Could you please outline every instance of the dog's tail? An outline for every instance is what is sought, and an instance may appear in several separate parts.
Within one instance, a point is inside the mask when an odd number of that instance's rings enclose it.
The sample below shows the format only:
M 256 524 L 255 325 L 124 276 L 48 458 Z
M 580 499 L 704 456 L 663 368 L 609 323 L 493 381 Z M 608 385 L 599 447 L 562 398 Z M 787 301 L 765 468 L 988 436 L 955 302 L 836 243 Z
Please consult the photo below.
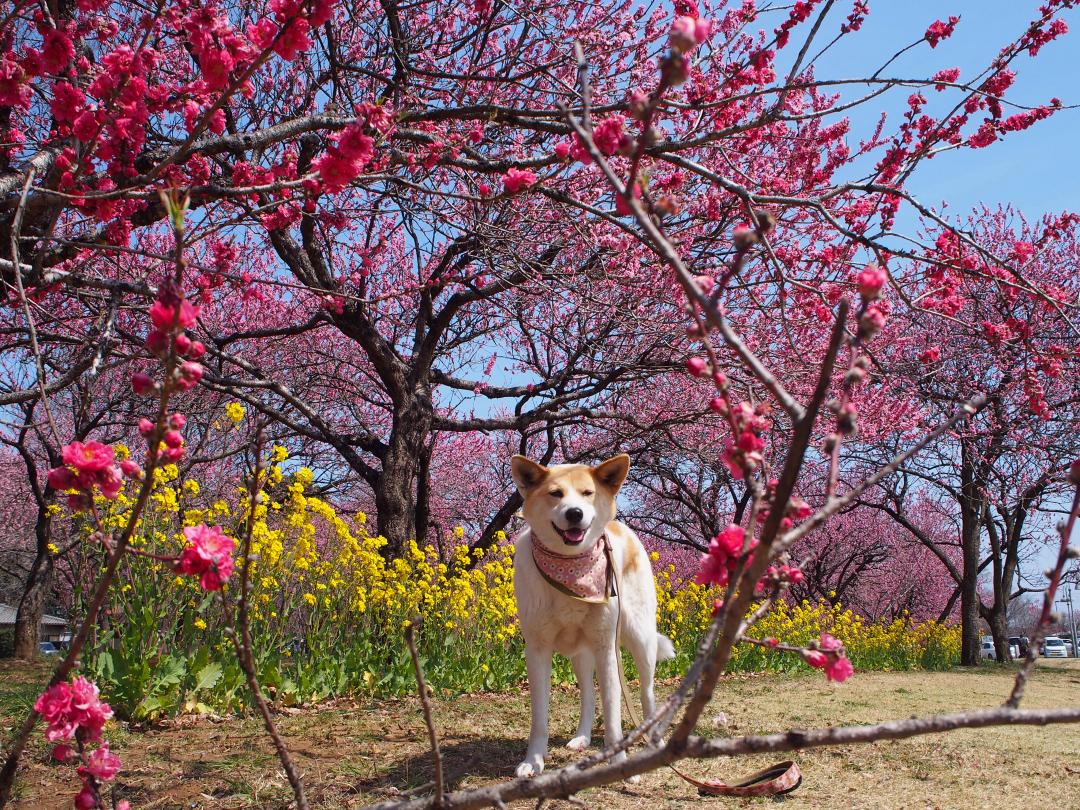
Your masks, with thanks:
M 676 653 L 673 643 L 665 634 L 657 633 L 657 661 L 661 661 L 671 659 L 675 657 Z

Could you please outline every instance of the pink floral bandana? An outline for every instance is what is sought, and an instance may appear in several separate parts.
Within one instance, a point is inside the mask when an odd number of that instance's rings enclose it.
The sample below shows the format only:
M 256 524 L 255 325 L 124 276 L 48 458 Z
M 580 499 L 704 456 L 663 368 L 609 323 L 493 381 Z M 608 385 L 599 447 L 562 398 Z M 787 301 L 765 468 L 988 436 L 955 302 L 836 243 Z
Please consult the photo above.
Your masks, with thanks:
M 532 543 L 533 558 L 541 575 L 556 589 L 575 598 L 592 603 L 606 603 L 611 587 L 611 568 L 606 535 L 602 535 L 590 549 L 580 554 L 570 555 L 559 554 L 546 548 L 534 537 Z

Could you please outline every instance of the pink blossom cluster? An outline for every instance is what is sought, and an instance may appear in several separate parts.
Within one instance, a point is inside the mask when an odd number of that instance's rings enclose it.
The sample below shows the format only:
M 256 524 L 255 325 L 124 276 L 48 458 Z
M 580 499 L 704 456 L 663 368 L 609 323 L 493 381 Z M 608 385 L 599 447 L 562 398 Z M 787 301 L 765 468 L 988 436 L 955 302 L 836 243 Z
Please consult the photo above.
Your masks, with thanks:
M 792 7 L 788 17 L 774 32 L 777 48 L 784 48 L 789 40 L 791 30 L 800 23 L 808 19 L 812 12 L 814 5 L 821 0 L 797 0 Z
M 323 25 L 332 17 L 334 0 L 271 0 L 270 6 L 274 19 L 263 17 L 246 32 L 254 43 L 264 50 L 271 49 L 285 60 L 291 61 L 311 48 L 310 31 Z
M 813 509 L 807 502 L 797 495 L 792 495 L 786 503 L 783 517 L 780 524 L 780 530 L 785 532 L 792 528 L 796 520 L 805 520 L 813 513 Z M 771 511 L 771 505 L 775 498 L 775 494 L 778 483 L 777 479 L 772 479 L 767 482 L 766 489 L 766 504 L 758 510 L 757 519 L 759 523 L 764 523 L 768 518 Z
M 99 690 L 93 682 L 82 676 L 76 676 L 70 683 L 62 682 L 52 686 L 40 695 L 34 706 L 35 711 L 40 715 L 46 724 L 46 738 L 51 742 L 75 739 L 77 732 L 84 741 L 99 740 L 104 723 L 114 715 L 110 706 L 100 700 Z
M 200 577 L 200 584 L 203 589 L 209 591 L 218 591 L 233 571 L 233 555 L 236 549 L 235 541 L 223 533 L 221 526 L 208 527 L 204 524 L 198 526 L 185 528 L 183 531 L 189 545 L 184 548 L 175 566 L 175 570 L 180 574 Z
M 730 408 L 730 414 L 735 430 L 735 439 L 726 443 L 722 458 L 723 462 L 735 479 L 742 480 L 748 472 L 760 466 L 763 460 L 763 451 L 766 445 L 762 435 L 771 428 L 772 423 L 769 417 L 771 406 L 764 401 L 755 406 L 744 400 Z
M 741 526 L 731 525 L 711 539 L 708 551 L 701 558 L 696 579 L 699 584 L 726 586 L 739 561 L 744 556 L 745 531 Z M 747 554 L 753 551 L 758 543 L 757 538 L 751 538 L 746 549 Z
M 828 680 L 836 682 L 842 682 L 855 673 L 850 660 L 846 657 L 842 643 L 838 639 L 827 633 L 822 633 L 814 648 L 808 649 L 802 653 L 803 659 L 812 667 L 823 670 Z
M 870 11 L 868 2 L 865 0 L 855 0 L 851 12 L 846 19 L 845 23 L 841 27 L 841 33 L 847 33 L 860 30 L 861 26 Z
M 331 193 L 340 191 L 359 176 L 374 157 L 374 139 L 364 132 L 364 123 L 359 121 L 350 125 L 342 132 L 335 145 L 328 148 L 327 152 L 312 164 L 321 179 L 322 190 Z
M 146 347 L 161 359 L 168 358 L 171 349 L 180 358 L 187 358 L 176 364 L 172 372 L 172 384 L 181 391 L 191 390 L 201 380 L 204 369 L 199 361 L 205 354 L 204 344 L 189 337 L 185 330 L 195 327 L 201 308 L 189 302 L 173 284 L 164 283 L 149 311 L 152 327 L 146 339 Z M 178 461 L 184 454 L 184 442 L 181 432 L 187 420 L 182 414 L 174 413 L 168 419 L 161 445 L 153 450 L 162 459 L 172 462 Z M 131 386 L 136 395 L 147 396 L 160 392 L 160 385 L 146 372 L 135 372 L 131 378 Z M 157 433 L 157 423 L 143 417 L 138 424 L 140 434 L 149 440 Z M 142 473 L 136 464 L 130 463 L 123 467 L 123 473 L 136 479 Z
M 47 478 L 49 486 L 58 491 L 79 490 L 69 497 L 69 506 L 74 510 L 80 510 L 88 507 L 90 494 L 97 488 L 105 498 L 115 499 L 123 484 L 122 470 L 115 465 L 115 451 L 113 447 L 95 441 L 83 442 L 74 441 L 62 448 L 63 465 L 49 470 Z
M 511 167 L 503 177 L 503 187 L 506 193 L 513 195 L 524 191 L 537 182 L 537 176 L 532 172 Z
M 939 42 L 951 36 L 954 32 L 956 26 L 960 18 L 957 16 L 950 16 L 947 21 L 938 20 L 931 24 L 925 32 L 924 36 L 931 48 L 935 48 Z
M 113 715 L 110 706 L 101 700 L 97 685 L 82 676 L 76 676 L 70 683 L 62 682 L 52 686 L 39 696 L 33 708 L 46 723 L 46 738 L 51 742 L 78 740 L 81 762 L 77 770 L 82 782 L 82 788 L 74 800 L 74 807 L 87 809 L 101 807 L 101 801 L 98 791 L 98 783 L 112 780 L 120 770 L 122 760 L 111 751 L 107 742 L 88 752 L 84 748 L 86 743 L 100 740 L 103 726 Z M 70 746 L 61 744 L 54 747 L 52 757 L 61 762 L 67 761 L 74 753 Z M 127 801 L 116 804 L 117 810 L 125 810 L 128 806 Z

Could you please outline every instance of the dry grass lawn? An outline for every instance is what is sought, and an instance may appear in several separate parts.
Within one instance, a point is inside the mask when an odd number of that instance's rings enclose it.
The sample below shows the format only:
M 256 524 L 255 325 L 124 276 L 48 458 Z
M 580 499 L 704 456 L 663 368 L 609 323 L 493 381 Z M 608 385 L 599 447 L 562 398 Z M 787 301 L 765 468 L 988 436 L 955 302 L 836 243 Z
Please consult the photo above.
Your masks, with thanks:
M 918 739 L 795 753 L 804 775 L 804 785 L 782 802 L 786 808 L 957 808 L 1004 807 L 1039 801 L 1055 808 L 1080 808 L 1080 727 L 1060 726 L 1043 729 L 1027 727 L 970 730 Z M 126 764 L 116 783 L 116 798 L 127 798 L 135 808 L 275 808 L 288 806 L 287 784 L 255 719 L 219 719 L 187 718 L 149 729 L 111 727 L 107 733 Z M 724 680 L 710 718 L 723 711 L 728 723 L 710 733 L 738 735 L 828 724 L 861 723 L 911 715 L 999 704 L 1008 690 L 1012 673 L 988 666 L 975 672 L 861 674 L 841 686 L 828 685 L 819 677 L 737 676 Z M 324 808 L 356 808 L 429 783 L 431 771 L 422 719 L 415 699 L 341 702 L 279 716 L 280 725 L 306 776 L 314 805 Z M 522 692 L 440 698 L 435 705 L 450 783 L 457 789 L 507 778 L 523 752 L 528 725 L 527 695 Z M 703 798 L 667 771 L 647 775 L 639 786 L 620 785 L 582 792 L 575 805 L 616 810 L 705 807 L 766 807 L 772 800 Z M 19 777 L 15 808 L 69 808 L 75 782 L 70 769 L 49 764 L 42 736 L 38 735 Z M 1025 707 L 1080 705 L 1080 661 L 1043 663 L 1029 689 Z M 7 737 L 17 712 L 31 702 L 44 673 L 0 661 L 0 719 Z M 575 723 L 576 691 L 562 685 L 553 700 L 553 762 L 556 766 L 571 760 L 558 746 L 567 740 Z M 739 760 L 689 764 L 691 772 L 730 779 L 768 764 L 774 757 L 753 757 Z M 570 808 L 569 802 L 555 802 L 547 807 Z

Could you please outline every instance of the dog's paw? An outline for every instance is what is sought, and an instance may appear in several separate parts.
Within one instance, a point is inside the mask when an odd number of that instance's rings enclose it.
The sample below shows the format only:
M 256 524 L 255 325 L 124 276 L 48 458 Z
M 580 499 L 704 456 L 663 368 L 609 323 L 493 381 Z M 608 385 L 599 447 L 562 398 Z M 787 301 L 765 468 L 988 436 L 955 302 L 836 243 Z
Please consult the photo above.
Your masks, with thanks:
M 517 766 L 515 773 L 518 778 L 530 778 L 539 775 L 543 770 L 544 765 L 543 760 L 537 757 L 529 757 Z
M 566 748 L 572 751 L 579 752 L 586 750 L 589 746 L 591 742 L 591 736 L 580 735 L 570 739 L 566 745 Z

